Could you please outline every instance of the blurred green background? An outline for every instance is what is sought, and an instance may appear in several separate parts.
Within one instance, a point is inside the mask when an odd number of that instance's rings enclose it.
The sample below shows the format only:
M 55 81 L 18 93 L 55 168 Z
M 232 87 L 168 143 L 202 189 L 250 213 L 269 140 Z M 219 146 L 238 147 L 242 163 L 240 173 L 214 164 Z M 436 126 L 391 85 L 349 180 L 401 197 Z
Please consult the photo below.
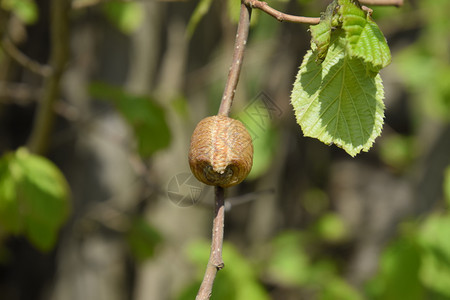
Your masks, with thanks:
M 240 3 L 236 0 L 218 1 L 126 1 L 74 0 L 67 2 L 68 17 L 52 21 L 56 0 L 0 0 L 0 223 L 0 299 L 15 300 L 194 299 L 208 259 L 213 210 L 213 191 L 191 178 L 187 158 L 190 136 L 198 121 L 217 112 L 230 64 Z M 227 191 L 224 256 L 225 268 L 217 274 L 212 299 L 240 300 L 263 299 L 450 299 L 450 17 L 450 2 L 446 0 L 406 1 L 402 7 L 374 7 L 373 17 L 385 34 L 393 55 L 392 64 L 380 72 L 385 86 L 386 116 L 382 134 L 370 151 L 351 158 L 343 150 L 303 136 L 290 105 L 290 93 L 297 69 L 311 42 L 307 25 L 282 23 L 258 11 L 253 11 L 249 40 L 232 114 L 248 127 L 255 144 L 254 167 L 248 179 Z M 51 107 L 54 122 L 43 152 L 25 148 L 34 132 L 36 112 L 50 88 L 47 63 L 54 64 L 55 45 L 69 48 L 69 56 L 64 63 L 55 103 Z M 328 1 L 282 0 L 269 2 L 271 6 L 290 14 L 318 17 Z M 50 33 L 59 22 L 70 29 L 66 37 L 53 37 Z

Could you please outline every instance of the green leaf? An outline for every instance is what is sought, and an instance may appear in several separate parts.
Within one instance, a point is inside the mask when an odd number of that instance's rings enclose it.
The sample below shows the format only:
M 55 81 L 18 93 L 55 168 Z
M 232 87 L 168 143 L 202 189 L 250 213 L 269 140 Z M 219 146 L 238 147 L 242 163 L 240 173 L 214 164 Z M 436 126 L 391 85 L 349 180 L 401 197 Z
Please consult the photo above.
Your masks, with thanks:
M 63 175 L 53 163 L 42 157 L 31 154 L 25 149 L 21 148 L 14 153 L 10 153 L 2 157 L 0 161 L 0 224 L 8 231 L 13 234 L 25 234 L 36 247 L 42 250 L 50 250 L 56 242 L 58 231 L 68 217 L 69 207 L 68 197 L 69 191 L 68 185 Z
M 374 72 L 378 72 L 385 67 L 391 62 L 391 54 L 385 38 L 383 34 L 377 25 L 367 13 L 361 9 L 359 2 L 355 0 L 339 0 L 340 9 L 339 10 L 343 20 L 342 27 L 346 33 L 346 39 L 349 56 L 362 58 L 367 64 L 370 70 Z
M 121 31 L 126 34 L 130 34 L 137 30 L 141 24 L 144 18 L 143 8 L 141 3 L 136 2 L 132 2 L 116 1 L 106 1 L 103 6 L 103 10 L 109 20 Z
M 127 234 L 126 238 L 130 247 L 130 249 L 136 259 L 141 262 L 147 259 L 152 257 L 154 254 L 155 248 L 162 240 L 161 235 L 142 218 L 137 218 L 132 221 L 131 226 Z
M 212 3 L 212 0 L 200 0 L 197 5 L 191 17 L 187 26 L 187 33 L 190 38 L 193 34 L 198 24 L 203 17 L 208 12 L 210 7 Z
M 1 7 L 6 10 L 12 11 L 20 20 L 26 24 L 32 24 L 36 22 L 38 18 L 38 9 L 36 3 L 32 0 L 1 0 Z
M 382 127 L 384 114 L 384 104 L 382 100 L 384 95 L 381 79 L 379 75 L 367 71 L 366 64 L 359 58 L 353 58 L 348 55 L 346 45 L 345 32 L 337 28 L 333 33 L 331 43 L 325 60 L 320 64 L 316 63 L 318 56 L 317 49 L 309 50 L 304 58 L 295 82 L 291 97 L 291 102 L 294 108 L 297 120 L 302 129 L 305 136 L 317 138 L 327 144 L 333 143 L 342 148 L 353 157 L 361 151 L 368 151 L 376 138 L 380 135 Z
M 123 116 L 132 127 L 138 143 L 138 151 L 143 156 L 150 156 L 155 152 L 169 145 L 171 137 L 170 130 L 166 121 L 165 112 L 163 108 L 155 101 L 151 97 L 144 95 L 136 95 L 126 92 L 122 88 L 98 82 L 90 85 L 90 92 L 92 96 L 102 99 L 112 101 Z

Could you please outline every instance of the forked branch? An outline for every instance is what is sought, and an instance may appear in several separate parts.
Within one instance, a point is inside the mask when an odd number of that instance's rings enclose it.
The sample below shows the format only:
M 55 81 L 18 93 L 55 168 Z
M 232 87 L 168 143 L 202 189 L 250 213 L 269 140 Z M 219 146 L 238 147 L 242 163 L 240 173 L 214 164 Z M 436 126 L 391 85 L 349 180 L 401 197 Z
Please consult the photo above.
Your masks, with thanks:
M 317 24 L 321 18 L 315 18 L 296 16 L 285 14 L 270 7 L 267 3 L 256 0 L 241 0 L 240 18 L 239 20 L 235 43 L 232 62 L 227 79 L 218 115 L 227 116 L 229 115 L 238 82 L 248 36 L 250 24 L 250 20 L 252 8 L 256 8 L 261 10 L 280 21 L 284 21 L 309 24 Z M 224 189 L 220 187 L 216 187 L 215 194 L 215 215 L 213 224 L 211 250 L 209 259 L 205 274 L 196 298 L 196 300 L 205 300 L 210 299 L 214 282 L 217 272 L 224 267 L 222 256 L 222 252 L 224 228 L 224 217 L 225 211 L 224 202 Z M 371 5 L 402 5 L 402 0 L 365 0 L 360 3 Z

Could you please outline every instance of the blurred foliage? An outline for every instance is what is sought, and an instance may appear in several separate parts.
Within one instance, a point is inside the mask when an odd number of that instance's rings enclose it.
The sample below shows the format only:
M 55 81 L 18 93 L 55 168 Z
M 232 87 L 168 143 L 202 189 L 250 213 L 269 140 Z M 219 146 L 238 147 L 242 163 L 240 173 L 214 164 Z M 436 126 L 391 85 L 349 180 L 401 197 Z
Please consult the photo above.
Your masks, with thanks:
M 246 127 L 251 135 L 254 149 L 253 164 L 252 169 L 247 178 L 250 179 L 254 179 L 266 173 L 270 166 L 274 158 L 276 147 L 279 139 L 278 132 L 274 126 L 272 120 L 272 112 L 270 105 L 273 103 L 262 95 L 249 103 L 235 118 L 241 121 Z
M 190 18 L 186 31 L 189 37 L 191 37 L 195 31 L 196 28 L 198 24 L 201 20 L 206 14 L 209 10 L 212 3 L 212 0 L 200 0 Z
M 37 6 L 34 0 L 1 0 L 1 7 L 8 11 L 12 11 L 20 20 L 26 24 L 32 24 L 36 22 L 39 14 Z
M 446 0 L 423 0 L 418 3 L 419 7 L 420 18 L 424 21 L 424 27 L 421 31 L 418 41 L 397 54 L 395 60 L 402 78 L 407 86 L 409 92 L 417 102 L 419 111 L 425 111 L 431 117 L 445 121 L 450 121 L 450 37 L 447 32 L 450 27 L 450 20 L 445 12 L 450 9 L 450 2 Z
M 93 97 L 110 101 L 115 105 L 118 110 L 132 127 L 138 144 L 138 150 L 141 156 L 150 156 L 156 151 L 164 148 L 169 145 L 171 137 L 170 130 L 166 120 L 164 108 L 160 106 L 157 102 L 150 97 L 145 95 L 136 95 L 126 92 L 122 88 L 103 83 L 97 82 L 91 84 L 89 91 Z
M 225 268 L 218 273 L 213 288 L 213 299 L 222 300 L 261 300 L 270 299 L 262 284 L 258 281 L 256 264 L 241 255 L 233 245 L 228 243 L 224 243 L 223 250 L 223 258 L 227 265 L 234 266 L 231 268 Z M 206 241 L 192 242 L 187 248 L 186 253 L 189 259 L 196 267 L 198 271 L 197 276 L 197 281 L 183 290 L 177 300 L 186 300 L 194 299 L 196 295 L 203 276 L 203 272 L 209 258 L 210 244 Z
M 54 164 L 45 158 L 29 153 L 26 148 L 21 148 L 16 151 L 5 154 L 0 160 L 0 223 L 2 230 L 15 235 L 23 234 L 30 240 L 33 245 L 44 251 L 48 251 L 55 245 L 59 230 L 68 217 L 69 209 L 69 188 L 64 176 Z
M 319 237 L 324 241 L 333 243 L 336 242 L 342 242 L 347 237 L 348 231 L 345 224 L 341 218 L 338 214 L 329 212 L 321 216 L 316 225 L 315 229 Z
M 219 272 L 214 284 L 213 299 L 269 299 L 270 295 L 265 285 L 284 287 L 295 290 L 300 299 L 303 293 L 315 295 L 315 299 L 362 299 L 361 295 L 344 280 L 339 275 L 335 263 L 327 259 L 313 261 L 310 254 L 306 251 L 307 245 L 316 243 L 320 240 L 305 233 L 293 231 L 286 231 L 273 239 L 265 248 L 263 255 L 247 258 L 241 255 L 235 247 L 225 242 L 223 256 L 227 266 Z M 198 274 L 197 281 L 183 290 L 177 300 L 191 299 L 195 298 L 209 255 L 210 245 L 206 242 L 198 242 L 190 245 L 187 250 L 188 258 L 197 266 Z
M 141 3 L 129 1 L 130 2 L 112 0 L 114 1 L 106 1 L 103 5 L 103 10 L 108 19 L 113 24 L 121 31 L 126 34 L 129 34 L 133 32 L 138 29 L 144 18 L 143 7 Z
M 399 238 L 393 241 L 382 254 L 379 273 L 367 285 L 368 294 L 374 299 L 450 299 L 450 259 L 450 210 L 443 213 L 436 213 L 429 216 L 420 224 L 405 223 L 399 227 L 404 229 Z
M 399 172 L 403 171 L 409 166 L 410 166 L 417 154 L 416 151 L 416 147 L 414 147 L 414 138 L 397 134 L 391 134 L 383 137 L 379 142 L 379 153 L 380 157 L 384 163 L 391 167 L 395 170 Z
M 444 195 L 447 205 L 447 206 L 450 210 L 450 166 L 448 166 L 445 171 L 444 178 Z
M 162 242 L 162 236 L 151 226 L 150 226 L 146 220 L 140 217 L 136 217 L 131 221 L 131 225 L 126 235 L 126 239 L 129 245 L 134 258 L 139 262 L 141 262 L 153 256 L 155 251 L 155 247 Z

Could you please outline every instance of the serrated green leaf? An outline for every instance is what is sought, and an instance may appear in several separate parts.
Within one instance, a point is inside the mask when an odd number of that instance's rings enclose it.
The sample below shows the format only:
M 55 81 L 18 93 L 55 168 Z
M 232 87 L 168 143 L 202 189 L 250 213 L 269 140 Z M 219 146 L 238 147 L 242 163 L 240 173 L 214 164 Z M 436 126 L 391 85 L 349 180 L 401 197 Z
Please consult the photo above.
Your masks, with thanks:
M 346 33 L 347 46 L 349 55 L 362 58 L 367 64 L 370 70 L 374 72 L 378 72 L 385 67 L 391 62 L 391 54 L 385 38 L 383 34 L 377 25 L 367 13 L 361 9 L 359 2 L 354 0 L 339 0 L 340 9 L 339 9 L 343 22 L 342 27 Z
M 6 154 L 0 161 L 0 224 L 12 234 L 25 234 L 32 243 L 38 248 L 45 251 L 51 249 L 55 243 L 59 229 L 68 217 L 69 207 L 68 197 L 69 191 L 68 185 L 64 177 L 57 167 L 47 159 L 30 153 L 22 148 L 13 153 Z
M 316 138 L 327 144 L 333 143 L 342 148 L 353 157 L 361 151 L 368 151 L 376 138 L 380 135 L 384 118 L 383 88 L 380 76 L 368 71 L 365 63 L 360 58 L 352 58 L 347 55 L 345 33 L 341 30 L 336 30 L 325 60 L 320 64 L 316 63 L 318 52 L 309 50 L 304 58 L 295 82 L 291 97 L 291 102 L 294 108 L 297 120 L 302 129 L 305 136 Z
M 102 99 L 112 101 L 123 116 L 132 127 L 134 131 L 138 144 L 138 151 L 143 156 L 150 156 L 156 151 L 168 146 L 171 138 L 170 130 L 166 121 L 165 110 L 155 101 L 150 97 L 146 95 L 137 95 L 126 92 L 122 88 L 103 83 L 97 82 L 90 85 L 90 92 L 92 96 Z

